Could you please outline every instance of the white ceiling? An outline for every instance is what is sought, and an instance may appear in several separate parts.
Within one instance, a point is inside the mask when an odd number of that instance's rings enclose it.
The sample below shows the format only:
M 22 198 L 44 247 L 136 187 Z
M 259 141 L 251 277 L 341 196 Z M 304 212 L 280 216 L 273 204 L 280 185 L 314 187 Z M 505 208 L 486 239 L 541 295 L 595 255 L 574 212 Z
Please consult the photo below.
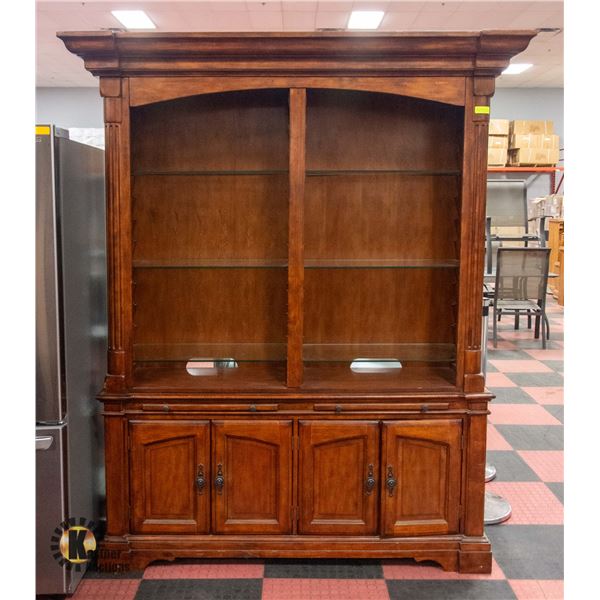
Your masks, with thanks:
M 558 32 L 541 32 L 531 43 L 528 49 L 514 58 L 512 62 L 527 62 L 535 65 L 521 75 L 501 76 L 497 83 L 499 87 L 563 87 L 563 2 L 542 0 L 486 1 L 467 0 L 443 2 L 438 0 L 381 2 L 369 0 L 359 2 L 330 0 L 264 1 L 235 1 L 231 0 L 155 2 L 132 0 L 126 3 L 102 0 L 92 2 L 37 0 L 37 85 L 51 87 L 95 87 L 98 81 L 84 69 L 81 59 L 69 53 L 55 35 L 57 31 L 81 31 L 123 27 L 112 15 L 110 10 L 139 8 L 144 10 L 156 24 L 158 31 L 310 31 L 325 28 L 345 29 L 351 11 L 358 9 L 385 10 L 385 15 L 379 31 L 454 30 L 560 28 Z

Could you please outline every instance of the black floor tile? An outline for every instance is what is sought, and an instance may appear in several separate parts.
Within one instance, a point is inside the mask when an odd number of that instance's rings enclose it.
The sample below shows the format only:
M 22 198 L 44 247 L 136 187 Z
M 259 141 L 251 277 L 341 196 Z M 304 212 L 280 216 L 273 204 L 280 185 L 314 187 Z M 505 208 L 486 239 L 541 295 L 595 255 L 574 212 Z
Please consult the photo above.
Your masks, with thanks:
M 383 578 L 383 571 L 380 561 L 373 560 L 293 560 L 281 559 L 266 560 L 264 576 L 272 578 L 322 578 L 345 579 L 374 579 Z
M 505 374 L 518 386 L 523 387 L 542 387 L 547 386 L 558 387 L 563 386 L 564 381 L 564 377 L 554 372 L 547 372 L 545 373 L 510 373 Z
M 535 339 L 532 334 L 532 339 L 516 340 L 511 340 L 518 348 L 523 349 L 542 349 L 541 339 Z M 547 349 L 561 349 L 563 348 L 554 342 L 562 341 L 562 336 L 560 340 L 554 337 L 551 332 L 551 339 L 547 341 Z
M 507 600 L 516 598 L 515 594 L 507 581 L 455 580 L 387 580 L 387 584 L 390 600 Z
M 545 361 L 544 359 L 543 363 L 554 371 L 564 373 L 564 361 L 560 360 L 551 360 Z
M 563 579 L 563 527 L 559 525 L 500 525 L 487 527 L 486 532 L 492 544 L 492 551 L 496 560 L 504 573 L 507 579 Z
M 486 365 L 486 371 L 487 373 L 491 373 L 498 372 L 498 370 L 495 366 L 488 362 Z
M 564 505 L 564 482 L 549 482 L 545 484 Z
M 536 404 L 535 400 L 528 394 L 518 387 L 509 388 L 511 387 L 501 388 L 490 387 L 489 390 L 497 397 L 491 401 L 497 404 Z
M 544 405 L 544 409 L 549 412 L 562 423 L 564 424 L 564 405 Z
M 515 450 L 564 450 L 563 431 L 563 427 L 559 425 L 552 426 L 538 425 L 495 425 L 496 428 L 512 447 Z
M 134 600 L 260 600 L 262 595 L 262 579 L 230 579 L 226 580 L 200 579 L 182 579 L 160 580 L 142 580 Z
M 515 482 L 540 481 L 540 479 L 537 475 L 517 453 L 512 451 L 487 451 L 487 462 L 495 466 L 497 474 L 495 481 L 511 481 Z

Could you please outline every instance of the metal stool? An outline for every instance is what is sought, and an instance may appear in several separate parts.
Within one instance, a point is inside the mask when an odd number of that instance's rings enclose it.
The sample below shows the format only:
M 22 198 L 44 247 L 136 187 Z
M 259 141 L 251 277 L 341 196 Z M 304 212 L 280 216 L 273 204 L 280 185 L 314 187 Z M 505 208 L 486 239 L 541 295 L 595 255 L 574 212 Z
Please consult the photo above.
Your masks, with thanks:
M 484 511 L 484 525 L 490 525 L 499 524 L 509 519 L 512 513 L 512 509 L 510 503 L 502 497 L 496 494 L 489 492 L 485 492 Z M 490 301 L 484 298 L 483 306 L 482 341 L 482 373 L 486 376 L 487 354 L 487 336 L 488 320 Z M 496 467 L 486 462 L 485 471 L 485 481 L 486 483 L 492 480 L 496 477 Z

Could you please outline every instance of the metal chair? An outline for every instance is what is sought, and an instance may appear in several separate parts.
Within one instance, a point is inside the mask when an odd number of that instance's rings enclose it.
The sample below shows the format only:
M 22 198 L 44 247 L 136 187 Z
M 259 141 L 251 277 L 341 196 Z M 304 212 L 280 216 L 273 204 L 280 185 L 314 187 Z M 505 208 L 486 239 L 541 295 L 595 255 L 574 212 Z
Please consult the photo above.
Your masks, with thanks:
M 539 247 L 546 247 L 545 216 L 528 218 L 527 197 L 527 182 L 523 180 L 498 179 L 487 181 L 486 224 L 486 272 L 491 275 L 494 265 L 495 251 L 497 247 L 502 247 L 504 242 L 509 242 L 511 246 L 518 245 L 528 247 L 530 242 L 536 242 Z M 539 221 L 537 233 L 530 230 L 530 222 Z
M 542 347 L 546 349 L 546 341 L 549 337 L 549 323 L 545 312 L 548 277 L 550 248 L 499 248 L 497 252 L 495 285 L 493 303 L 493 345 L 497 348 L 497 325 L 500 315 L 506 313 L 515 314 L 517 319 L 522 312 L 530 318 L 535 315 L 535 339 L 539 338 L 541 325 Z

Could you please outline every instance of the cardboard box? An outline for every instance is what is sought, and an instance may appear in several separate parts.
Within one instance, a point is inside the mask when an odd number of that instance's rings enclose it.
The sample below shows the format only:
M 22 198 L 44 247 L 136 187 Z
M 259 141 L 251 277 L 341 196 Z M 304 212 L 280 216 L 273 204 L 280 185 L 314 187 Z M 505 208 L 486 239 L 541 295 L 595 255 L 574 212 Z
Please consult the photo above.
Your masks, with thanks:
M 507 162 L 507 158 L 508 150 L 505 148 L 488 148 L 488 166 L 505 166 Z
M 502 135 L 509 136 L 509 129 L 510 121 L 506 119 L 489 119 L 489 135 Z
M 542 134 L 549 135 L 554 133 L 553 125 L 553 121 L 548 120 L 544 121 L 539 120 L 514 120 L 510 122 L 510 135 L 535 134 Z
M 559 149 L 559 136 L 551 134 L 550 135 L 542 134 L 520 134 L 514 135 L 514 134 L 510 136 L 509 148 L 529 148 L 552 149 Z
M 488 148 L 508 148 L 509 144 L 509 140 L 508 136 L 504 136 L 490 135 L 488 138 Z
M 559 160 L 559 149 L 520 148 L 518 149 L 511 149 L 508 151 L 509 157 L 509 164 L 512 166 L 553 166 L 557 164 Z

